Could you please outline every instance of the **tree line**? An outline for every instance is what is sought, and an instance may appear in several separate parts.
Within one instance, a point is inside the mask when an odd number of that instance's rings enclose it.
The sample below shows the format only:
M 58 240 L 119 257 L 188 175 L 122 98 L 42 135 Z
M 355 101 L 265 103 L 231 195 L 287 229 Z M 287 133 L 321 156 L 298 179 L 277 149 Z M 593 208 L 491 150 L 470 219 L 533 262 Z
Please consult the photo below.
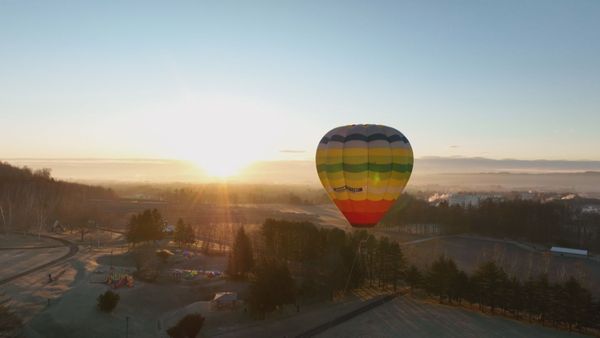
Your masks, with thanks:
M 297 303 L 309 298 L 320 297 L 333 298 L 348 290 L 367 284 L 396 289 L 406 263 L 398 244 L 390 241 L 386 238 L 378 239 L 364 231 L 349 233 L 335 228 L 329 229 L 316 227 L 313 223 L 268 219 L 263 224 L 260 231 L 249 236 L 242 227 L 237 234 L 229 257 L 227 273 L 234 278 L 243 278 L 249 275 L 251 282 L 249 301 L 251 309 L 258 312 L 261 316 L 284 304 Z
M 249 276 L 251 284 L 248 300 L 251 309 L 262 316 L 285 304 L 297 304 L 307 297 L 332 296 L 358 287 L 373 286 L 395 290 L 401 285 L 422 290 L 444 303 L 467 303 L 493 313 L 501 312 L 517 318 L 576 329 L 591 328 L 597 329 L 600 322 L 600 301 L 593 299 L 591 293 L 573 277 L 560 282 L 550 282 L 545 274 L 523 280 L 509 275 L 493 261 L 483 262 L 471 275 L 459 269 L 452 259 L 442 256 L 426 267 L 408 266 L 399 245 L 385 237 L 377 238 L 365 231 L 345 232 L 339 229 L 318 228 L 312 223 L 269 219 L 264 222 L 260 231 L 250 236 L 240 229 L 234 243 L 228 272 L 237 276 Z
M 329 202 L 327 194 L 320 188 L 314 188 L 290 186 L 239 183 L 233 184 L 209 184 L 189 184 L 113 185 L 114 189 L 122 195 L 142 194 L 148 197 L 165 200 L 185 206 L 200 204 L 246 204 L 283 203 L 297 205 L 311 205 Z
M 388 225 L 419 224 L 438 224 L 444 226 L 445 231 L 449 233 L 458 233 L 467 232 L 496 237 L 506 237 L 544 244 L 583 247 L 600 250 L 600 215 L 590 214 L 583 214 L 575 207 L 563 201 L 547 202 L 520 200 L 519 199 L 502 201 L 486 200 L 482 201 L 478 207 L 466 208 L 458 206 L 450 206 L 445 202 L 435 205 L 409 195 L 403 195 L 385 217 L 381 224 Z
M 183 219 L 179 218 L 171 235 L 166 232 L 166 221 L 158 209 L 153 209 L 147 209 L 130 217 L 127 227 L 126 234 L 126 240 L 134 245 L 141 242 L 149 242 L 161 240 L 169 236 L 180 246 L 189 245 L 196 243 L 196 231 L 190 224 L 186 224 Z
M 129 243 L 133 243 L 134 247 L 138 242 L 145 242 L 161 240 L 165 237 L 164 231 L 165 223 L 161 214 L 157 209 L 146 209 L 148 210 L 132 215 L 129 221 L 126 235 L 126 239 Z
M 570 330 L 574 328 L 581 330 L 588 328 L 600 329 L 600 300 L 594 300 L 590 291 L 581 285 L 577 279 L 571 277 L 561 282 L 549 282 L 547 274 L 541 274 L 523 281 L 515 276 L 510 276 L 499 266 L 493 261 L 482 262 L 474 272 L 470 275 L 459 269 L 452 259 L 441 256 L 430 265 L 420 270 L 412 264 L 403 274 L 403 280 L 412 288 L 424 289 L 427 293 L 438 298 L 439 302 L 456 303 L 466 302 L 472 305 L 478 306 L 480 310 L 494 313 L 499 311 L 518 319 L 526 319 L 552 325 L 556 327 L 566 327 Z
M 89 220 L 101 220 L 103 215 L 89 200 L 98 199 L 112 199 L 116 197 L 113 191 L 102 187 L 66 182 L 53 179 L 49 169 L 33 170 L 27 167 L 19 168 L 0 161 L 0 226 L 2 231 L 17 230 L 21 231 L 38 230 L 52 226 L 56 220 L 71 227 L 85 226 Z

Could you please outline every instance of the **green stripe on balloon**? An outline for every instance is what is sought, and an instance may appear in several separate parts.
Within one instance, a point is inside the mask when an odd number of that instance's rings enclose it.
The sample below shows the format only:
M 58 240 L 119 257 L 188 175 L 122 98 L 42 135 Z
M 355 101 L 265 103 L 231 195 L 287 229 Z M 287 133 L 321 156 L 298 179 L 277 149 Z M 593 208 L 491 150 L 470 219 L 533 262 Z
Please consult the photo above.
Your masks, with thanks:
M 378 164 L 370 163 L 356 164 L 336 163 L 334 164 L 323 164 L 317 165 L 317 171 L 322 172 L 333 173 L 341 171 L 356 173 L 367 171 L 382 173 L 386 173 L 391 171 L 395 172 L 404 173 L 408 173 L 412 172 L 413 166 L 412 164 L 397 163 L 385 164 Z

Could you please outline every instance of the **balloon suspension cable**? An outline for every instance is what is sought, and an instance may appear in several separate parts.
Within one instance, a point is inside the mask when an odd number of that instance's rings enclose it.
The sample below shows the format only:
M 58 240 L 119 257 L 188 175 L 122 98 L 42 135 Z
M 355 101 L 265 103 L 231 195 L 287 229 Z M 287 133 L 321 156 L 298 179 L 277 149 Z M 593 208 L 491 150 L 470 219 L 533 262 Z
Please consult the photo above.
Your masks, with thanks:
M 344 294 L 346 294 L 348 289 L 351 277 L 355 266 L 359 256 L 360 256 L 362 251 L 361 249 L 364 244 L 366 244 L 366 240 L 362 240 L 358 243 L 357 252 L 353 260 L 349 274 L 347 280 L 344 290 Z

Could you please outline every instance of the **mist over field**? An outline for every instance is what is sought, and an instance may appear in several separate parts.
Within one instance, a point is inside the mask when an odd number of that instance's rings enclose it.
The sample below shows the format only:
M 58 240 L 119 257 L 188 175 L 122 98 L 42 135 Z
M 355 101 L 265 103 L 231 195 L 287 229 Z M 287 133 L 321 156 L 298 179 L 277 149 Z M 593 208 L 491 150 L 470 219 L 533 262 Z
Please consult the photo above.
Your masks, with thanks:
M 600 193 L 600 161 L 525 160 L 446 157 L 428 157 L 415 159 L 415 168 L 408 189 L 492 190 L 528 190 L 565 191 L 583 193 Z M 143 159 L 8 159 L 7 162 L 19 166 L 27 166 L 33 169 L 51 168 L 53 177 L 66 180 L 93 183 L 114 183 L 131 182 L 164 183 L 182 182 L 199 183 L 219 181 L 204 172 L 192 162 L 176 160 Z M 320 186 L 313 161 L 309 160 L 295 161 L 258 161 L 244 168 L 238 176 L 227 179 L 232 183 L 252 183 L 286 184 Z

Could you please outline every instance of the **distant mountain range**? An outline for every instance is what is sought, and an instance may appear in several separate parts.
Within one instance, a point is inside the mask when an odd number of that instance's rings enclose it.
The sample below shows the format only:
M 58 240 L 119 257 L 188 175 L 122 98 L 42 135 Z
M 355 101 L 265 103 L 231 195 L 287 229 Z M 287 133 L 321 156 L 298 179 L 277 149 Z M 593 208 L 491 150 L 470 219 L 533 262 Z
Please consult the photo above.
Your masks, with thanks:
M 537 173 L 547 173 L 600 171 L 600 161 L 577 161 L 555 160 L 526 160 L 504 159 L 499 160 L 478 157 L 474 158 L 450 157 L 426 157 L 415 160 L 415 170 L 431 173 L 479 173 L 484 172 Z
M 413 189 L 423 188 L 465 190 L 502 189 L 529 189 L 571 191 L 600 193 L 600 161 L 527 160 L 447 157 L 426 157 L 415 160 L 413 175 L 409 187 Z M 128 159 L 7 159 L 3 161 L 20 166 L 27 166 L 33 169 L 51 168 L 53 176 L 61 179 L 90 182 L 205 182 L 213 180 L 192 163 L 178 160 Z M 257 162 L 245 168 L 239 176 L 231 179 L 232 182 L 319 185 L 313 161 L 265 161 Z

